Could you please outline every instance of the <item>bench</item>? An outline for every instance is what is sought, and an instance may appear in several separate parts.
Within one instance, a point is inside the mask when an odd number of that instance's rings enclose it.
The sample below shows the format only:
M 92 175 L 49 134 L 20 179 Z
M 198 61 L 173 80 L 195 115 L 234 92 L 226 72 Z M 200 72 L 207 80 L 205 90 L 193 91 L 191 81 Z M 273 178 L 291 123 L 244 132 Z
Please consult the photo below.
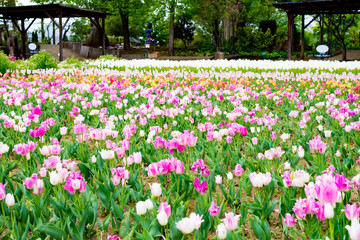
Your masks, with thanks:
M 329 51 L 329 47 L 325 45 L 320 45 L 316 47 L 316 51 L 320 54 L 314 54 L 314 57 L 319 58 L 328 58 L 332 56 L 329 54 L 325 54 Z

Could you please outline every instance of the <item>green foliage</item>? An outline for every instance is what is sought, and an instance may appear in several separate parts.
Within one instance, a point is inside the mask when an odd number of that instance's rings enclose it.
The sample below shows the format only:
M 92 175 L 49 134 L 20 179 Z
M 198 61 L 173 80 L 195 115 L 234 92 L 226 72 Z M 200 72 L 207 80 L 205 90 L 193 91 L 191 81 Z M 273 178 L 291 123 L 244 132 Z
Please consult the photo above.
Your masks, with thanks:
M 81 19 L 74 21 L 72 24 L 71 30 L 72 34 L 69 38 L 73 41 L 86 41 L 90 33 L 90 27 L 89 20 L 88 22 L 85 18 L 81 18 Z
M 118 60 L 120 59 L 113 55 L 108 54 L 110 55 L 103 55 L 98 58 L 99 61 L 114 60 Z
M 109 35 L 111 36 L 107 35 L 108 38 L 110 43 L 119 43 L 123 42 L 123 36 L 119 36 Z
M 80 69 L 84 67 L 84 65 L 83 61 L 82 61 L 78 59 L 73 58 L 69 58 L 65 60 L 60 63 L 59 63 L 58 67 L 65 68 L 78 68 Z
M 15 63 L 8 58 L 7 55 L 2 52 L 0 52 L 0 73 L 5 74 L 7 70 L 11 70 L 15 69 Z
M 121 18 L 119 15 L 111 15 L 106 18 L 105 27 L 106 35 L 118 36 L 123 35 L 123 28 Z
M 176 22 L 174 35 L 175 39 L 181 39 L 184 44 L 186 49 L 187 49 L 187 43 L 193 40 L 193 39 L 195 28 L 193 25 L 193 23 L 189 17 L 184 17 L 186 16 L 182 17 Z
M 31 39 L 33 40 L 30 40 L 34 43 L 38 43 L 39 42 L 38 39 L 38 31 L 36 30 L 32 32 L 32 38 Z
M 238 51 L 241 52 L 267 51 L 280 50 L 284 42 L 284 39 L 286 39 L 286 35 L 285 31 L 281 29 L 277 29 L 275 34 L 271 34 L 271 30 L 269 28 L 265 33 L 260 30 L 253 30 L 251 27 L 248 26 L 241 28 L 237 31 L 238 45 Z
M 209 35 L 207 35 L 202 32 L 198 33 L 199 34 L 194 35 L 194 39 L 191 45 L 195 48 L 200 52 L 203 52 L 210 51 L 214 52 L 214 46 L 211 42 L 211 36 Z
M 33 64 L 33 69 L 42 69 L 57 68 L 58 62 L 51 54 L 44 51 L 40 51 L 39 53 L 34 55 L 30 57 L 29 61 L 32 66 Z

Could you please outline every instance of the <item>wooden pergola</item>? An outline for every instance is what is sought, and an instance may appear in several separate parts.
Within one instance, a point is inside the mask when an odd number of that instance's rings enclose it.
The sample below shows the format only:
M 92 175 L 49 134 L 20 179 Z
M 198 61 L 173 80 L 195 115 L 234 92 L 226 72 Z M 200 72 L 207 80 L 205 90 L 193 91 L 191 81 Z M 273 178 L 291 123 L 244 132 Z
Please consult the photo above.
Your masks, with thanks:
M 62 37 L 63 30 L 68 22 L 70 18 L 77 17 L 85 17 L 89 18 L 91 22 L 95 25 L 102 34 L 102 55 L 105 51 L 105 19 L 107 15 L 106 13 L 98 11 L 78 8 L 76 7 L 59 4 L 49 4 L 47 5 L 19 6 L 5 7 L 0 7 L 0 12 L 1 18 L 12 21 L 21 35 L 22 51 L 22 55 L 24 59 L 26 56 L 26 33 L 37 18 L 43 19 L 46 18 L 50 18 L 59 30 L 59 60 L 62 61 L 63 59 L 63 48 Z M 25 19 L 32 19 L 26 28 L 25 26 Z M 63 22 L 63 18 L 67 18 L 64 24 Z M 102 24 L 100 25 L 99 19 L 102 19 Z M 17 21 L 20 21 L 20 27 L 17 22 Z M 58 22 L 54 21 L 58 17 Z
M 315 20 L 323 15 L 336 14 L 353 14 L 360 13 L 360 0 L 307 0 L 309 1 L 292 2 L 288 2 L 276 3 L 272 4 L 277 8 L 285 10 L 287 14 L 288 18 L 288 59 L 291 59 L 292 55 L 292 51 L 291 47 L 293 35 L 292 30 L 294 23 L 294 19 L 298 16 L 302 16 L 301 39 L 301 58 L 304 59 L 304 30 Z M 305 26 L 305 15 L 315 15 L 311 21 Z

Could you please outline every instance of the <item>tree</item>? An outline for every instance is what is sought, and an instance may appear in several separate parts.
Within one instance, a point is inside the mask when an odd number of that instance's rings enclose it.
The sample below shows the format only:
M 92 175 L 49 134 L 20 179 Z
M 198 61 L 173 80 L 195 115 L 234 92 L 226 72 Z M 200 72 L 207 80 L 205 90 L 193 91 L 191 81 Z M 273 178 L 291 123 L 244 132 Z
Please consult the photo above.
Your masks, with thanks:
M 187 48 L 187 42 L 193 41 L 193 39 L 195 28 L 193 25 L 193 22 L 186 16 L 187 15 L 183 16 L 177 21 L 175 29 L 175 36 L 174 34 L 175 39 L 181 39 L 181 40 L 184 44 L 186 50 Z
M 228 18 L 236 22 L 237 17 L 243 10 L 244 6 L 241 1 L 235 0 L 197 0 L 195 10 L 196 14 L 196 18 L 199 23 L 204 28 L 210 33 L 212 34 L 213 38 L 214 44 L 216 51 L 220 51 L 221 45 L 221 23 L 224 18 Z
M 355 14 L 348 16 L 350 15 L 340 14 L 332 15 L 327 15 L 324 22 L 328 29 L 336 39 L 340 42 L 342 49 L 342 60 L 345 61 L 346 59 L 346 51 L 345 36 L 347 31 L 354 21 L 355 15 Z
M 170 13 L 169 20 L 169 55 L 172 56 L 174 55 L 174 29 L 175 13 L 175 9 L 176 1 L 171 0 L 169 4 L 169 15 Z
M 129 22 L 130 16 L 144 10 L 149 0 L 67 0 L 67 4 L 74 5 L 80 7 L 102 11 L 114 15 L 119 15 L 121 19 L 122 25 L 122 30 L 124 37 L 124 47 L 125 51 L 130 51 L 130 39 Z

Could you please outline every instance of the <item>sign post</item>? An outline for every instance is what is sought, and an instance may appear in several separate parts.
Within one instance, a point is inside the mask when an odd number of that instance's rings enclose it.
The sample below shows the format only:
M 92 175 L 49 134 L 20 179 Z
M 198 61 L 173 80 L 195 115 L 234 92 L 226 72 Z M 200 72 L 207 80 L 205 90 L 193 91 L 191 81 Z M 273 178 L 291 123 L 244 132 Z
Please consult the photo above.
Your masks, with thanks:
M 151 36 L 152 30 L 151 30 L 153 26 L 152 23 L 147 23 L 147 29 L 145 29 L 146 35 L 145 45 L 146 51 L 146 60 L 148 57 L 148 52 L 150 47 L 151 39 L 152 41 Z

